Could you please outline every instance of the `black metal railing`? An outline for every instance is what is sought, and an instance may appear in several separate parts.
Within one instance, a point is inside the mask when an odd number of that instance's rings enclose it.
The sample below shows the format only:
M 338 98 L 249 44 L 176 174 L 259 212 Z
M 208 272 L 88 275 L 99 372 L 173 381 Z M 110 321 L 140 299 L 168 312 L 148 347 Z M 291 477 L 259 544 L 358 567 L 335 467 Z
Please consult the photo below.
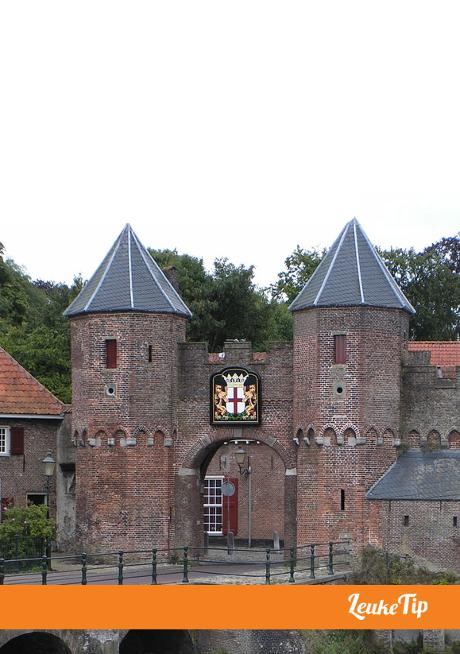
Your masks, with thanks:
M 167 584 L 210 583 L 310 583 L 314 581 L 326 581 L 336 575 L 343 575 L 350 571 L 351 549 L 350 541 L 318 543 L 282 549 L 232 549 L 232 556 L 228 555 L 226 548 L 197 548 L 186 546 L 182 548 L 138 550 L 124 550 L 64 555 L 53 554 L 52 562 L 44 546 L 38 556 L 11 558 L 0 557 L 0 584 L 57 584 L 64 585 L 113 583 L 120 585 L 126 583 Z M 234 554 L 238 556 L 238 560 L 233 559 Z
M 49 547 L 48 541 L 41 537 L 25 536 L 21 534 L 16 534 L 9 536 L 0 538 L 0 558 L 5 559 L 5 568 L 7 572 L 14 571 L 19 572 L 34 567 L 28 560 L 46 555 Z

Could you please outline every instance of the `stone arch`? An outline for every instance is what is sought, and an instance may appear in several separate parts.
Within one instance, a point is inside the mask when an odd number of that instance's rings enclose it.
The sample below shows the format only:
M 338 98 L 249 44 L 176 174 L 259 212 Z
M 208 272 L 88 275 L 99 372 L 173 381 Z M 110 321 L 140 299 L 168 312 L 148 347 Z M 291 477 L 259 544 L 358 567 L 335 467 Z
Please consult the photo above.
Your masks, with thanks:
M 107 434 L 104 429 L 99 429 L 95 434 L 93 438 L 94 442 L 94 445 L 97 447 L 101 446 L 102 444 L 106 444 Z
M 357 435 L 354 429 L 350 426 L 349 426 L 342 430 L 344 444 L 353 447 L 357 444 Z
M 353 423 L 349 422 L 342 426 L 340 433 L 345 434 L 345 431 L 349 430 L 353 431 L 356 438 L 360 437 L 361 436 L 359 428 Z
M 283 485 L 284 491 L 284 538 L 285 546 L 295 545 L 295 537 L 297 473 L 296 460 L 297 448 L 293 448 L 288 451 L 277 439 L 251 430 L 251 434 L 238 437 L 226 429 L 217 431 L 211 435 L 202 435 L 188 451 L 183 458 L 181 467 L 176 471 L 175 482 L 175 530 L 174 539 L 176 548 L 186 545 L 199 548 L 203 546 L 204 540 L 204 534 L 202 522 L 202 495 L 206 472 L 212 459 L 220 447 L 230 441 L 243 441 L 247 438 L 269 448 L 278 455 L 284 467 Z M 254 497 L 256 491 L 253 487 Z
M 315 443 L 316 435 L 316 431 L 313 425 L 310 424 L 307 429 L 306 436 L 304 437 L 304 441 L 307 445 L 311 446 Z
M 42 631 L 31 631 L 20 635 L 16 635 L 0 647 L 0 654 L 28 654 L 31 652 L 45 652 L 48 654 L 72 654 L 70 649 L 63 639 L 51 633 Z
M 365 434 L 366 442 L 371 445 L 376 445 L 378 442 L 378 431 L 374 425 L 369 425 L 365 431 Z
M 384 430 L 382 435 L 383 443 L 384 444 L 394 445 L 395 437 L 395 432 L 390 427 L 386 427 Z
M 334 446 L 338 444 L 340 444 L 340 440 L 337 439 L 337 435 L 335 430 L 334 428 L 330 426 L 331 427 L 326 427 L 323 431 L 322 437 L 323 439 L 323 445 L 328 446 Z
M 128 430 L 121 426 L 117 426 L 112 432 L 112 437 L 114 440 L 114 445 L 122 445 L 122 446 L 126 445 L 126 440 L 128 432 L 129 434 Z
M 146 654 L 152 652 L 161 652 L 165 654 L 194 654 L 196 651 L 189 631 L 183 630 L 129 630 L 120 642 L 119 650 L 119 654 Z
M 155 434 L 159 433 L 161 434 L 163 438 L 168 438 L 168 432 L 167 428 L 163 425 L 159 424 L 157 424 L 154 430 L 154 437 L 155 435 Z
M 222 435 L 218 434 L 212 438 L 206 435 L 200 437 L 192 447 L 190 447 L 183 460 L 182 469 L 201 469 L 204 463 L 208 462 L 223 443 L 232 440 L 246 440 L 243 437 L 237 438 L 226 433 Z M 286 468 L 293 468 L 296 466 L 295 453 L 292 454 L 276 439 L 257 433 L 256 437 L 258 441 L 272 448 L 281 458 Z
M 135 438 L 139 438 L 138 437 L 143 435 L 147 438 L 150 434 L 148 428 L 143 425 L 137 425 L 132 432 L 132 436 Z
M 440 434 L 437 430 L 433 429 L 427 434 L 427 449 L 432 450 L 439 450 L 441 447 L 441 436 Z
M 406 441 L 409 447 L 420 447 L 421 445 L 421 438 L 420 433 L 417 429 L 412 429 L 408 432 L 407 436 L 407 440 Z
M 448 447 L 451 449 L 460 449 L 460 433 L 457 429 L 452 429 L 449 433 L 447 438 L 448 442 Z

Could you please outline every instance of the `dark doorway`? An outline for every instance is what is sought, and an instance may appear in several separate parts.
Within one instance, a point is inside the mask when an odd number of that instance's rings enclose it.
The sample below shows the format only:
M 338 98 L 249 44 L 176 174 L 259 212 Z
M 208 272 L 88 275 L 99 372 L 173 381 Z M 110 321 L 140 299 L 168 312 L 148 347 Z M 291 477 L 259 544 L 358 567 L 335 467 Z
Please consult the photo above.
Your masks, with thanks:
M 42 632 L 34 632 L 18 636 L 14 638 L 0 648 L 0 654 L 71 654 L 71 650 L 67 646 L 60 638 L 51 634 Z
M 120 644 L 119 650 L 119 654 L 195 654 L 195 649 L 192 640 L 188 631 L 178 630 L 130 630 Z

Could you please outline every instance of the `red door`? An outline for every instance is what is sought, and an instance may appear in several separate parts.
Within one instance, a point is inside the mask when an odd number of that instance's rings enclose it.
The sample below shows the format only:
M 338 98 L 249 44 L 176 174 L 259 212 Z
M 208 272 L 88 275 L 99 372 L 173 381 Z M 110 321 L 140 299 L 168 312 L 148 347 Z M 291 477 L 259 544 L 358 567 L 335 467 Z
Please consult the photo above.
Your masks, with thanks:
M 224 535 L 226 535 L 229 527 L 234 536 L 237 536 L 238 522 L 238 478 L 225 478 L 222 482 L 231 482 L 235 488 L 235 493 L 231 496 L 222 496 L 223 508 L 223 518 L 222 531 Z

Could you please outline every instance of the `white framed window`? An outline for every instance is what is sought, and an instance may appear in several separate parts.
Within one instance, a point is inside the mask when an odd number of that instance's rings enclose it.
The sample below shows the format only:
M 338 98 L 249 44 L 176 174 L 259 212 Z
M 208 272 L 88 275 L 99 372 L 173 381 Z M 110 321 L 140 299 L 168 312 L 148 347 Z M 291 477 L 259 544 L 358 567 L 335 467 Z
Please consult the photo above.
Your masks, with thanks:
M 11 447 L 10 428 L 6 426 L 0 426 L 0 456 L 9 456 Z
M 222 535 L 223 513 L 222 485 L 224 476 L 210 476 L 205 478 L 204 483 L 203 512 L 204 528 L 208 535 Z

